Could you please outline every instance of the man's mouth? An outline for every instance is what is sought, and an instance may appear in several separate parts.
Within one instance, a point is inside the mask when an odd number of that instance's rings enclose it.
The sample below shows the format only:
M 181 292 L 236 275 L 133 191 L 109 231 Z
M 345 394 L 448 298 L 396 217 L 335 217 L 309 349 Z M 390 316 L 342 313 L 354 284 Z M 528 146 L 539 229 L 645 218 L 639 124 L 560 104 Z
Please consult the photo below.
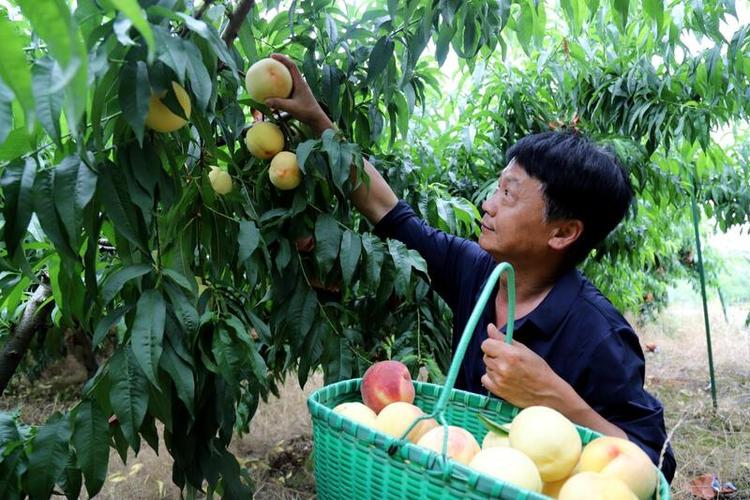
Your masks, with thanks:
M 493 231 L 495 230 L 485 224 L 484 222 L 480 222 L 482 229 L 489 231 Z

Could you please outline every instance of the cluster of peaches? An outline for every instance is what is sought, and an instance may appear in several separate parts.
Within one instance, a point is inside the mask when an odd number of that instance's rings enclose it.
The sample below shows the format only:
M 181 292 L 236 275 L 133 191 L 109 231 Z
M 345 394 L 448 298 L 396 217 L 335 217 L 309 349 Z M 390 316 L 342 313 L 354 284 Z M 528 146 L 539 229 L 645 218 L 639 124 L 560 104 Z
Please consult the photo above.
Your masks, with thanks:
M 366 371 L 361 384 L 362 402 L 344 402 L 335 407 L 334 412 L 388 435 L 399 438 L 411 427 L 406 439 L 412 443 L 442 455 L 446 431 L 448 458 L 492 477 L 526 490 L 565 500 L 636 500 L 646 500 L 652 496 L 658 483 L 658 475 L 648 456 L 635 444 L 625 439 L 605 436 L 593 440 L 584 446 L 576 426 L 553 408 L 534 406 L 521 410 L 510 423 L 502 425 L 482 417 L 488 430 L 480 446 L 474 435 L 459 426 L 441 426 L 433 418 L 424 418 L 412 427 L 415 420 L 425 417 L 424 411 L 414 404 L 415 388 L 407 367 L 398 361 L 383 361 L 374 364 Z
M 257 121 L 248 130 L 245 136 L 245 144 L 249 152 L 258 159 L 271 160 L 268 173 L 271 183 L 279 189 L 288 191 L 295 188 L 301 183 L 301 174 L 295 153 L 283 151 L 285 143 L 284 134 L 277 125 L 269 121 Z M 251 65 L 246 74 L 245 81 L 246 90 L 253 100 L 262 104 L 268 98 L 276 97 L 287 98 L 292 93 L 293 83 L 290 71 L 279 61 L 269 58 L 264 58 Z M 171 82 L 172 88 L 185 116 L 174 114 L 163 102 L 166 90 L 159 94 L 152 93 L 145 121 L 146 126 L 155 131 L 163 133 L 171 133 L 183 127 L 190 117 L 192 109 L 190 98 L 186 90 L 178 82 Z M 233 188 L 232 178 L 226 170 L 217 166 L 212 166 L 208 175 L 209 181 L 216 194 L 224 195 L 230 193 Z

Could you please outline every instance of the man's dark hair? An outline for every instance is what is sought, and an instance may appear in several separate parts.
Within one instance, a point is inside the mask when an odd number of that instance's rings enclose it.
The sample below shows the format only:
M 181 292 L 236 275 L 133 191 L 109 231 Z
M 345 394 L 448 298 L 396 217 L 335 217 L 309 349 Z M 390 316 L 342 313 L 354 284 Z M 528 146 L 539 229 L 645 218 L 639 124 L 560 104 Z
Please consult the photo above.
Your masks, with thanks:
M 547 220 L 577 219 L 583 222 L 583 232 L 568 253 L 570 264 L 574 266 L 583 261 L 590 251 L 603 240 L 616 227 L 626 214 L 633 198 L 633 191 L 628 174 L 621 165 L 613 152 L 597 145 L 581 133 L 570 131 L 554 131 L 525 136 L 507 151 L 507 161 L 515 160 L 530 176 L 539 180 L 543 186 Z

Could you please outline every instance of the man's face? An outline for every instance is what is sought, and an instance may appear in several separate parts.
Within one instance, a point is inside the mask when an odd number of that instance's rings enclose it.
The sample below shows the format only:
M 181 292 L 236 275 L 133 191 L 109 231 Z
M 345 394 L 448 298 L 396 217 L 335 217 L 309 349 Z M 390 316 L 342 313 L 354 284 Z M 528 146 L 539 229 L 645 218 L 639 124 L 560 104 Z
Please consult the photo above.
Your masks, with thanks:
M 480 246 L 499 260 L 517 261 L 521 259 L 525 260 L 543 257 L 549 249 L 548 244 L 552 229 L 545 219 L 545 204 L 542 183 L 529 175 L 517 162 L 511 161 L 501 174 L 496 192 L 483 203 L 482 208 L 485 213 L 481 222 Z

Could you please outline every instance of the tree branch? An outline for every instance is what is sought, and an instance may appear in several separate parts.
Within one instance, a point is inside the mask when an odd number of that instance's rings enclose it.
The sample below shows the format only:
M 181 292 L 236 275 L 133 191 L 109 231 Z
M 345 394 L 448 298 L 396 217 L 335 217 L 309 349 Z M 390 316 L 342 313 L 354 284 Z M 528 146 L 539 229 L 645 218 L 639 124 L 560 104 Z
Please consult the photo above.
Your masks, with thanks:
M 237 38 L 239 30 L 246 17 L 255 4 L 254 0 L 241 0 L 239 4 L 231 14 L 229 23 L 222 36 L 222 38 L 228 47 L 231 47 L 235 39 Z
M 42 306 L 52 293 L 50 287 L 43 281 L 36 289 L 30 299 L 26 304 L 22 318 L 12 333 L 5 345 L 0 360 L 0 396 L 1 396 L 15 372 L 23 357 L 33 336 L 43 325 L 53 302 L 48 303 Z

